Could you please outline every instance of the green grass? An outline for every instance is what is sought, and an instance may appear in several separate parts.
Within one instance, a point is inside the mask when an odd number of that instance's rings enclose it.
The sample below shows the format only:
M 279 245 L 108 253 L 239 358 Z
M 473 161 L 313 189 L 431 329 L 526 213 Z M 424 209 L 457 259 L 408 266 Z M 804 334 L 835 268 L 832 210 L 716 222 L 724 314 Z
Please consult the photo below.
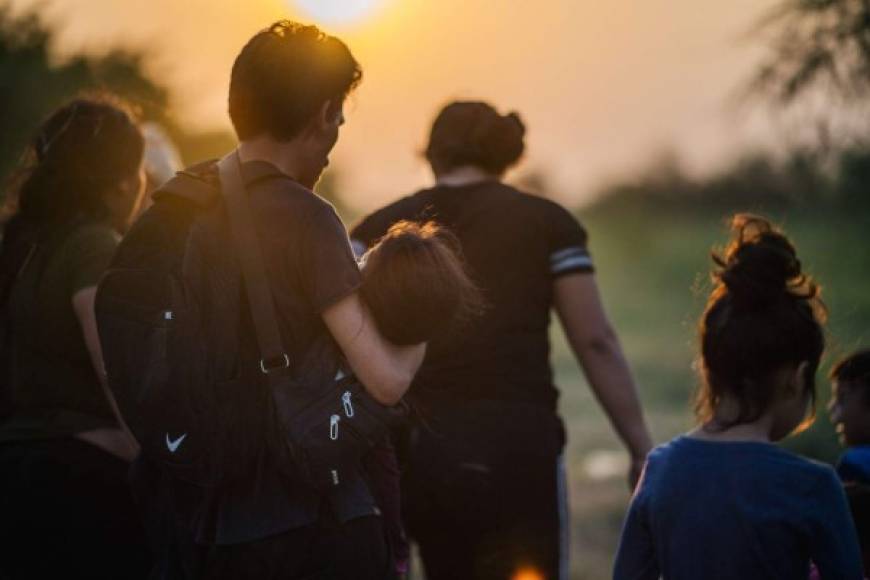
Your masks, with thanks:
M 626 210 L 619 213 L 580 215 L 590 234 L 590 244 L 597 266 L 597 277 L 609 312 L 638 380 L 645 409 L 656 442 L 664 442 L 692 425 L 690 402 L 697 379 L 692 369 L 696 324 L 709 288 L 710 250 L 714 245 L 721 246 L 729 240 L 723 214 L 708 212 L 654 214 Z M 785 443 L 789 448 L 821 460 L 833 462 L 839 452 L 835 436 L 824 409 L 830 390 L 824 376 L 832 360 L 861 345 L 870 346 L 870 217 L 805 212 L 775 216 L 795 243 L 805 268 L 824 286 L 823 296 L 829 309 L 829 353 L 819 377 L 819 419 L 811 429 Z M 562 396 L 560 407 L 569 429 L 569 443 L 566 455 L 569 471 L 572 506 L 572 578 L 601 580 L 610 577 L 611 563 L 629 493 L 621 475 L 606 479 L 592 479 L 584 469 L 588 460 L 599 451 L 619 451 L 621 447 L 591 395 L 557 325 L 553 325 L 553 360 Z

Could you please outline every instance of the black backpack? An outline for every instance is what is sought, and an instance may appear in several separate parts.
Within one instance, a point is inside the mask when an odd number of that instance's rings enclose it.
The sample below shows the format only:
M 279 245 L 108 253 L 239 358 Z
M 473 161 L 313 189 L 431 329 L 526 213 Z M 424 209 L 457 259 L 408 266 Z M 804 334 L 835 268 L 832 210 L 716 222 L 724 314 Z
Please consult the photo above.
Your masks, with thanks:
M 348 472 L 358 470 L 360 458 L 405 416 L 402 407 L 390 408 L 376 403 L 352 375 L 312 384 L 298 382 L 282 344 L 275 308 L 236 152 L 218 162 L 222 197 L 216 188 L 194 176 L 182 174 L 162 188 L 153 205 L 128 234 L 97 292 L 97 316 L 109 385 L 128 424 L 147 455 L 178 477 L 202 485 L 214 485 L 230 477 L 244 477 L 257 457 L 264 453 L 272 455 L 273 463 L 292 462 L 293 471 L 319 490 L 339 486 Z M 249 335 L 253 328 L 256 344 L 238 338 Z
M 125 237 L 97 290 L 96 315 L 109 385 L 123 417 L 142 447 L 143 453 L 185 481 L 207 485 L 216 483 L 227 476 L 226 467 L 234 467 L 241 458 L 228 457 L 234 447 L 225 448 L 234 422 L 224 399 L 233 394 L 232 380 L 238 373 L 238 346 L 239 317 L 230 314 L 239 310 L 239 284 L 231 253 L 226 254 L 226 214 L 217 189 L 194 173 L 181 173 L 154 194 L 154 203 Z

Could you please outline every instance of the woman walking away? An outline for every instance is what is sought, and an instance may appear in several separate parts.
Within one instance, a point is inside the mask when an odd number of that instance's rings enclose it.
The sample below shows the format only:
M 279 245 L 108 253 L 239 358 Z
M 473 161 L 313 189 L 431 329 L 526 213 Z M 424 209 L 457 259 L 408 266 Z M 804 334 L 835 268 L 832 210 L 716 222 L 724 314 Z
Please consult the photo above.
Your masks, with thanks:
M 18 205 L 4 230 L 0 260 L 0 296 L 2 303 L 0 378 L 0 490 L 0 577 L 13 579 L 74 578 L 145 578 L 148 564 L 143 535 L 126 480 L 128 464 L 135 453 L 134 443 L 123 432 L 104 382 L 102 357 L 94 317 L 95 288 L 141 198 L 144 182 L 142 171 L 143 139 L 136 124 L 124 110 L 101 100 L 76 100 L 56 111 L 42 126 L 32 146 L 32 165 L 15 196 Z
M 441 111 L 434 123 L 426 153 L 437 184 L 403 199 L 369 216 L 351 233 L 359 251 L 374 244 L 396 221 L 434 221 L 456 234 L 471 276 L 484 295 L 485 312 L 459 332 L 433 339 L 410 393 L 424 419 L 409 436 L 402 489 L 409 532 L 419 545 L 428 580 L 476 578 L 508 579 L 526 570 L 549 579 L 566 578 L 568 514 L 561 454 L 565 441 L 549 359 L 549 320 L 553 307 L 562 319 L 572 346 L 598 398 L 631 452 L 633 472 L 637 473 L 651 444 L 627 365 L 601 304 L 583 229 L 569 212 L 552 202 L 526 194 L 500 182 L 504 172 L 518 161 L 524 149 L 524 127 L 517 113 L 502 115 L 483 102 L 454 102 Z
M 697 402 L 698 428 L 652 451 L 629 510 L 616 559 L 614 578 L 620 580 L 734 579 L 807 578 L 812 560 L 823 578 L 857 580 L 863 578 L 860 552 L 843 489 L 833 469 L 792 454 L 772 445 L 811 421 L 816 395 L 814 379 L 824 347 L 823 309 L 817 285 L 803 272 L 792 243 L 764 219 L 738 215 L 733 221 L 734 238 L 722 256 L 715 255 L 714 287 L 700 325 L 702 384 Z

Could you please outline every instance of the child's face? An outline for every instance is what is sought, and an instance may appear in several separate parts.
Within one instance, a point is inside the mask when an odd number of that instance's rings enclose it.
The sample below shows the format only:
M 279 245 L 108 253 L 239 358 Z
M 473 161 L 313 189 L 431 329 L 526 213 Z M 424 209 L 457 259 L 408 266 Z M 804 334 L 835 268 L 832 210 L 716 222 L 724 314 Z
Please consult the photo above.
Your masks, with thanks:
M 847 381 L 843 382 L 835 381 L 833 386 L 834 393 L 828 407 L 831 422 L 835 425 L 840 436 L 841 443 L 846 446 L 863 445 L 870 444 L 870 402 L 865 401 L 865 396 L 859 385 L 855 385 Z

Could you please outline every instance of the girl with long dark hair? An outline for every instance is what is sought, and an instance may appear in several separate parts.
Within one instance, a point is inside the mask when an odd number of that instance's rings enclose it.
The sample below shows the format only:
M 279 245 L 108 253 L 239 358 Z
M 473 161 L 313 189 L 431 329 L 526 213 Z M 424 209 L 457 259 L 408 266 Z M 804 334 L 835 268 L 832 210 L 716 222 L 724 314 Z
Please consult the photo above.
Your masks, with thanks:
M 27 154 L 28 166 L 17 191 L 10 193 L 11 217 L 4 228 L 0 261 L 0 283 L 2 347 L 0 363 L 0 525 L 0 576 L 7 578 L 141 578 L 148 572 L 142 533 L 126 480 L 128 463 L 136 453 L 135 443 L 126 435 L 106 385 L 94 314 L 95 288 L 140 201 L 144 183 L 142 167 L 143 137 L 129 113 L 105 99 L 77 99 L 55 111 L 41 127 Z

